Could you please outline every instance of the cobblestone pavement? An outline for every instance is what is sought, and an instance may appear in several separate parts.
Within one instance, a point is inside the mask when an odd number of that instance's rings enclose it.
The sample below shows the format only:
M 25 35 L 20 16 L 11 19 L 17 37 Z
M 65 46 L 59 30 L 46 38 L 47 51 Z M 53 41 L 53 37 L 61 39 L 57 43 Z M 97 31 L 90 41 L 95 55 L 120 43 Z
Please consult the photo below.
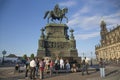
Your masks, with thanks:
M 45 79 L 42 80 L 120 80 L 120 67 L 112 66 L 107 66 L 105 71 L 106 73 L 106 77 L 104 78 L 100 78 L 99 73 L 99 71 L 95 72 L 97 71 L 89 71 L 90 74 L 88 75 L 85 74 L 83 77 L 81 74 L 81 72 L 73 73 L 65 73 L 53 74 L 52 78 L 51 76 L 50 78 L 49 74 L 45 74 Z M 31 80 L 29 79 L 25 79 L 24 74 L 26 73 L 23 72 L 14 74 L 14 71 L 13 73 L 14 68 L 12 67 L 3 67 L 1 68 L 0 66 L 0 80 Z M 35 79 L 38 80 L 40 79 Z

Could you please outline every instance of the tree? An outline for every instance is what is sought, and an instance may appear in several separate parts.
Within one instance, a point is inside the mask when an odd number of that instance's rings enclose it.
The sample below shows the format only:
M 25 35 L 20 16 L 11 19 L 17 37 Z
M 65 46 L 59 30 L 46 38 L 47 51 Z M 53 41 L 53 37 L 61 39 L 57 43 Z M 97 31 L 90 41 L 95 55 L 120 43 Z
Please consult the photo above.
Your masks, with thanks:
M 18 57 L 14 54 L 10 54 L 6 57 L 15 57 L 13 58 Z
M 32 53 L 30 57 L 32 60 L 34 58 L 34 54 Z
M 23 56 L 23 59 L 27 60 L 25 59 L 27 59 L 27 55 L 25 53 Z
M 4 50 L 3 52 L 2 50 L 3 58 L 2 64 L 4 64 L 4 56 L 5 56 L 7 52 Z

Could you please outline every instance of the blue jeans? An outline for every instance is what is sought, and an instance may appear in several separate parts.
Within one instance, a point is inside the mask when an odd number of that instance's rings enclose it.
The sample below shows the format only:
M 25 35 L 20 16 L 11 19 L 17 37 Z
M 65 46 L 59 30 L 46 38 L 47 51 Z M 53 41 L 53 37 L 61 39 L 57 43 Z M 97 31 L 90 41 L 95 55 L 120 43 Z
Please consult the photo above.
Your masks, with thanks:
M 101 77 L 105 77 L 105 68 L 100 68 L 100 75 Z
M 38 76 L 38 68 L 37 66 L 35 72 L 36 76 Z
M 85 70 L 88 75 L 88 66 L 87 65 L 83 65 L 82 68 L 82 75 L 84 75 Z

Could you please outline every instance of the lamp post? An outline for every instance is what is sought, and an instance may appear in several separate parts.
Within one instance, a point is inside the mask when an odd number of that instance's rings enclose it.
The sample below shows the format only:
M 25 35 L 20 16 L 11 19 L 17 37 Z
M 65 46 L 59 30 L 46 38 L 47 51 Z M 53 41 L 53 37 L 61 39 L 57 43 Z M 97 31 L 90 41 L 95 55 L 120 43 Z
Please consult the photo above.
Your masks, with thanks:
M 91 67 L 93 65 L 92 62 L 92 51 L 91 54 Z
M 83 59 L 84 57 L 84 51 L 83 53 Z
M 7 52 L 4 50 L 3 52 L 2 50 L 3 57 L 2 64 L 4 64 L 4 57 Z

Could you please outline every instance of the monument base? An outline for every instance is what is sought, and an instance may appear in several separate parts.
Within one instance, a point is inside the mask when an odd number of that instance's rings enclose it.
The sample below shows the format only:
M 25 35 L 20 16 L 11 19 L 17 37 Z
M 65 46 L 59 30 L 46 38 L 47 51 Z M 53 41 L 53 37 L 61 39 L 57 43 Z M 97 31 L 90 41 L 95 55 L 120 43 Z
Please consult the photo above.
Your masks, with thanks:
M 46 55 L 45 50 L 38 50 L 37 53 L 37 57 L 41 58 L 46 57 Z
M 54 23 L 50 23 L 46 25 L 44 30 L 42 29 L 42 31 L 41 35 L 42 34 L 38 42 L 39 42 L 38 45 L 39 46 L 38 49 L 37 56 L 40 57 L 57 57 L 55 56 L 64 57 L 78 57 L 78 53 L 76 47 L 76 40 L 74 38 L 73 34 L 73 30 L 71 31 L 71 35 L 69 38 L 68 31 L 68 26 L 65 24 L 58 24 Z M 40 49 L 45 49 L 43 50 L 38 50 Z M 45 30 L 45 35 L 44 33 L 43 30 L 44 32 Z
M 74 50 L 70 50 L 70 56 L 74 57 L 78 57 L 78 53 L 76 49 Z

